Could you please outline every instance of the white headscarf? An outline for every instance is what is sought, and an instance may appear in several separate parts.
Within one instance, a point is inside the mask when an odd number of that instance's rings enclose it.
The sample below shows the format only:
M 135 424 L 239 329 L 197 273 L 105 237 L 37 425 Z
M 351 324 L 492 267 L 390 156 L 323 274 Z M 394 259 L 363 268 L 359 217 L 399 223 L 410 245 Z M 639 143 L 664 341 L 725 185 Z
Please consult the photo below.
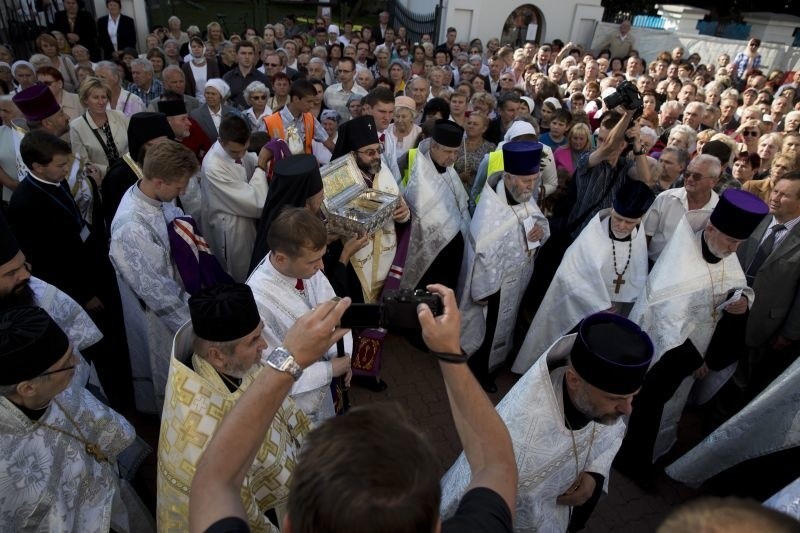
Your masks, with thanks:
M 213 87 L 221 96 L 223 101 L 227 99 L 230 94 L 230 86 L 223 80 L 219 78 L 213 78 L 206 81 L 204 88 Z

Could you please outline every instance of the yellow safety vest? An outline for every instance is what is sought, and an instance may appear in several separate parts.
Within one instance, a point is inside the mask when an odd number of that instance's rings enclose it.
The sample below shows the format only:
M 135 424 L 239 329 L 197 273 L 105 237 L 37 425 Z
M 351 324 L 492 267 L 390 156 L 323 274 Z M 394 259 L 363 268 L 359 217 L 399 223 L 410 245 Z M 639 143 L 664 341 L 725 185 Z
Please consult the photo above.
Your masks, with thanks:
M 413 148 L 408 151 L 408 165 L 404 172 L 402 182 L 402 186 L 405 187 L 407 186 L 410 176 L 411 170 L 413 167 L 418 150 L 417 148 Z

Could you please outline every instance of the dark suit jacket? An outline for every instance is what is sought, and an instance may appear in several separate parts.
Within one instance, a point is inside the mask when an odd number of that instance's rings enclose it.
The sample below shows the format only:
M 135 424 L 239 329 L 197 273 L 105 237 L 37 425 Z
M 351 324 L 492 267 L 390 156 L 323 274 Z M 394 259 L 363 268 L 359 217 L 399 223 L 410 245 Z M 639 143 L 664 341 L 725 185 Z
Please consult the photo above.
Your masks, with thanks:
M 184 63 L 181 67 L 185 75 L 186 80 L 185 93 L 186 94 L 194 97 L 196 93 L 196 81 L 195 81 L 190 63 Z M 207 71 L 206 80 L 214 78 L 221 78 L 218 65 L 216 61 L 207 61 Z
M 85 241 L 81 238 L 82 221 L 65 183 L 60 184 L 59 189 L 37 182 L 29 174 L 14 192 L 8 207 L 8 221 L 26 258 L 32 265 L 33 274 L 64 291 L 81 305 L 85 305 L 92 297 L 103 295 L 97 281 L 108 279 L 111 267 L 106 246 L 106 238 L 101 225 L 97 231 L 92 231 Z M 102 213 L 95 213 L 95 217 L 102 226 Z
M 789 339 L 800 339 L 800 225 L 797 225 L 778 243 L 757 273 L 753 286 L 756 296 L 751 309 L 747 325 L 746 342 L 749 347 L 763 347 L 779 334 Z M 742 267 L 745 271 L 754 258 L 760 243 L 774 217 L 768 215 L 748 239 L 739 248 L 737 252 Z
M 195 120 L 200 126 L 212 144 L 218 139 L 218 132 L 215 126 L 208 107 L 207 105 L 201 105 L 199 108 L 189 113 L 189 117 Z M 229 114 L 240 114 L 236 108 L 228 105 L 223 105 L 221 112 L 223 118 Z
M 137 41 L 135 23 L 131 17 L 121 14 L 118 26 L 117 39 L 118 44 L 116 50 L 122 50 L 127 47 L 136 48 Z M 107 27 L 109 15 L 98 17 L 97 26 L 97 32 L 99 44 L 102 50 L 105 59 L 112 59 L 115 50 L 109 36 Z
M 484 134 L 484 138 L 488 141 L 496 145 L 503 141 L 504 132 L 502 130 L 501 120 L 499 116 L 497 118 L 490 120 L 486 133 Z
M 74 31 L 70 30 L 67 14 L 65 11 L 60 11 L 55 14 L 54 21 L 50 26 L 50 30 L 62 32 L 65 36 L 69 33 L 75 33 L 80 37 L 79 44 L 87 48 L 91 56 L 92 61 L 100 61 L 100 51 L 97 40 L 97 28 L 96 23 L 93 17 L 88 11 L 81 9 L 77 13 Z

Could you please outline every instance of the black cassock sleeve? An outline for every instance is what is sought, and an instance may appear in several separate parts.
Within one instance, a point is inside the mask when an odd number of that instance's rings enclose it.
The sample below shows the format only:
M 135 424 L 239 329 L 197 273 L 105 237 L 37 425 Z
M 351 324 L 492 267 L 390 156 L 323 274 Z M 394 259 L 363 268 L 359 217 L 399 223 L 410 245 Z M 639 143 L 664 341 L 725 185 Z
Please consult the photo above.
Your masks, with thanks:
M 722 317 L 717 324 L 705 355 L 704 362 L 710 370 L 717 371 L 722 370 L 737 361 L 748 352 L 745 343 L 745 334 L 749 310 L 742 314 L 736 315 L 723 311 Z
M 605 477 L 598 473 L 592 472 L 586 472 L 595 479 L 596 484 L 595 489 L 592 495 L 583 505 L 574 507 L 568 527 L 568 532 L 573 532 L 582 530 L 595 508 L 602 494 Z

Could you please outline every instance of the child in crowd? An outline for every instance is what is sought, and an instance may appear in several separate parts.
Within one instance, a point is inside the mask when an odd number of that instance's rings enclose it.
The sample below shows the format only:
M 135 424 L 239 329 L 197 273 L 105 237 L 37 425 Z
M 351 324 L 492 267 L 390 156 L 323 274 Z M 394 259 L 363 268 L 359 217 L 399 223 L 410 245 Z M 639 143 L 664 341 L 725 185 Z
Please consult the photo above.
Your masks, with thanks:
M 572 114 L 567 110 L 562 108 L 555 111 L 554 115 L 551 119 L 549 125 L 550 130 L 540 136 L 540 142 L 554 150 L 559 147 L 567 144 L 567 139 L 566 134 L 572 122 Z M 549 103 L 546 101 L 545 106 Z

